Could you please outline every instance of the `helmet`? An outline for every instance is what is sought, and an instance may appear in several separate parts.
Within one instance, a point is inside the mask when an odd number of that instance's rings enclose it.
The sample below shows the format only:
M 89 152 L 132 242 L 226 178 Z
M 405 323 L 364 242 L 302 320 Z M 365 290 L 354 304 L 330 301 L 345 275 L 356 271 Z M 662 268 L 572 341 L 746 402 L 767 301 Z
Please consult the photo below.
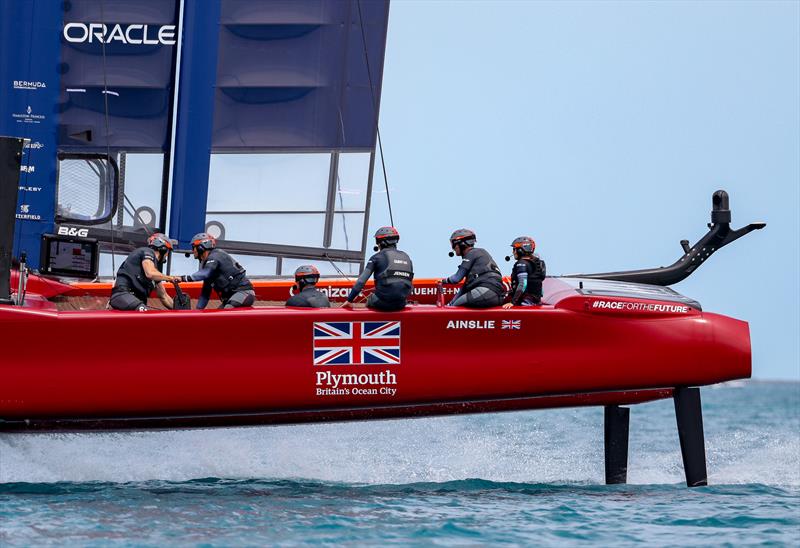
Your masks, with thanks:
M 379 228 L 376 232 L 374 236 L 377 244 L 383 242 L 392 244 L 398 242 L 400 237 L 399 233 L 395 227 L 389 226 Z
M 524 255 L 529 255 L 533 254 L 536 246 L 535 241 L 531 237 L 527 236 L 522 236 L 513 240 L 511 246 L 514 251 L 520 251 Z
M 315 266 L 311 265 L 302 265 L 295 270 L 295 278 L 296 282 L 300 282 L 301 280 L 307 283 L 316 283 L 320 276 L 320 272 Z
M 216 239 L 209 234 L 205 233 L 199 233 L 193 236 L 191 243 L 193 249 L 197 248 L 199 253 L 201 253 L 204 251 L 210 251 L 216 247 Z
M 451 247 L 455 247 L 458 245 L 474 246 L 476 242 L 476 236 L 474 232 L 468 229 L 458 229 L 451 234 L 450 239 Z
M 149 236 L 147 241 L 148 247 L 161 252 L 165 254 L 173 249 L 172 242 L 162 233 L 154 233 Z
M 377 252 L 380 248 L 397 244 L 399 240 L 399 232 L 393 226 L 386 226 L 378 229 L 375 234 L 376 245 L 372 249 Z

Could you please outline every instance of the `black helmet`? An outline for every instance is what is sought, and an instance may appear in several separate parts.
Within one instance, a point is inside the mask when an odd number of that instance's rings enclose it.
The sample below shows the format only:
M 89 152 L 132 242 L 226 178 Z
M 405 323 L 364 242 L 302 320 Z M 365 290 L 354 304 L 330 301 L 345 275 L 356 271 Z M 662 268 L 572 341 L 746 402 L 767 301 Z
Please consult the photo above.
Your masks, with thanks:
M 395 227 L 389 226 L 384 226 L 377 230 L 374 236 L 377 245 L 373 248 L 376 252 L 379 247 L 384 247 L 388 245 L 396 245 L 399 241 L 399 233 Z
M 210 251 L 216 247 L 216 239 L 209 234 L 205 233 L 199 233 L 193 236 L 191 244 L 193 249 L 197 248 L 199 254 L 205 251 Z
M 476 236 L 474 232 L 468 229 L 459 229 L 455 231 L 451 234 L 450 239 L 451 247 L 454 248 L 458 245 L 474 246 L 476 242 Z
M 306 284 L 311 285 L 316 284 L 320 277 L 320 272 L 314 265 L 300 265 L 295 271 L 295 281 L 298 283 L 303 282 Z
M 532 255 L 534 252 L 536 246 L 535 242 L 531 237 L 527 236 L 522 236 L 513 240 L 511 246 L 514 251 L 520 251 L 524 255 Z
M 162 233 L 154 233 L 149 236 L 147 241 L 148 247 L 160 252 L 165 255 L 173 249 L 173 245 L 170 239 L 169 239 Z

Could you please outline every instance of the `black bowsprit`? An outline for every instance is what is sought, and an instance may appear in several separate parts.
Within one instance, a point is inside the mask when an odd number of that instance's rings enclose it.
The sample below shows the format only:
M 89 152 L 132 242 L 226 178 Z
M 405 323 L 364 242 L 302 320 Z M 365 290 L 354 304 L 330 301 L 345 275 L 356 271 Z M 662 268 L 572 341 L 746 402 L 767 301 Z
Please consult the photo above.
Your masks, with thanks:
M 677 283 L 688 277 L 694 271 L 717 250 L 751 232 L 765 227 L 766 223 L 762 222 L 752 223 L 735 231 L 730 228 L 731 214 L 729 207 L 729 198 L 727 192 L 723 190 L 717 190 L 712 196 L 711 223 L 708 224 L 709 230 L 707 234 L 696 243 L 690 247 L 687 240 L 682 240 L 681 244 L 685 254 L 670 266 L 650 269 L 590 274 L 574 274 L 566 277 L 574 277 L 610 280 L 666 286 Z

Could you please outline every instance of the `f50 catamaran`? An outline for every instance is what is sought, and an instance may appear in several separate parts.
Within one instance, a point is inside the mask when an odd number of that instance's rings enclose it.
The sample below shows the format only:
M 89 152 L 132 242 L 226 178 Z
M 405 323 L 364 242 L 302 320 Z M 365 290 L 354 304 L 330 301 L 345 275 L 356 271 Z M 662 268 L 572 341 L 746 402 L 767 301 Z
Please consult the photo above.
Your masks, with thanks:
M 414 304 L 396 314 L 360 309 L 302 310 L 268 305 L 287 298 L 292 282 L 271 278 L 255 282 L 259 306 L 244 310 L 121 312 L 102 309 L 111 284 L 75 281 L 76 277 L 97 278 L 99 267 L 169 223 L 169 234 L 185 246 L 199 225 L 219 236 L 222 248 L 267 259 L 263 265 L 276 277 L 293 261 L 324 260 L 344 269 L 364 262 L 388 3 L 351 0 L 278 4 L 217 0 L 184 3 L 140 0 L 108 4 L 76 0 L 66 3 L 34 3 L 33 13 L 21 11 L 24 4 L 0 1 L 4 21 L 15 20 L 15 27 L 0 34 L 1 51 L 27 51 L 0 66 L 2 81 L 14 74 L 14 92 L 2 95 L 0 132 L 16 137 L 0 139 L 0 327 L 6 341 L 29 352 L 0 361 L 0 430 L 8 432 L 157 429 L 361 420 L 591 405 L 605 407 L 606 482 L 626 482 L 629 405 L 673 397 L 688 485 L 707 483 L 699 386 L 749 377 L 752 369 L 748 323 L 704 311 L 698 303 L 665 287 L 687 277 L 715 251 L 764 223 L 732 231 L 727 193 L 714 193 L 710 230 L 670 268 L 547 278 L 541 307 L 475 310 L 435 306 L 440 289 L 434 280 L 415 280 Z M 190 341 L 203 334 L 240 343 L 222 348 L 204 344 L 202 354 L 147 348 L 148 332 Z M 281 226 L 290 234 L 297 221 L 317 242 L 265 241 L 261 229 Z M 291 202 L 293 172 L 318 204 L 302 209 Z M 332 280 L 326 289 L 333 301 L 345 299 L 348 282 Z M 268 176 L 239 178 L 255 156 Z M 34 75 L 27 57 L 60 58 Z M 24 258 L 21 276 L 11 269 L 11 256 Z M 145 345 L 132 353 L 127 334 Z M 185 292 L 196 293 L 197 284 L 183 284 Z M 214 194 L 234 180 L 240 186 Z M 277 205 L 257 205 L 265 196 Z M 40 273 L 25 276 L 25 264 Z

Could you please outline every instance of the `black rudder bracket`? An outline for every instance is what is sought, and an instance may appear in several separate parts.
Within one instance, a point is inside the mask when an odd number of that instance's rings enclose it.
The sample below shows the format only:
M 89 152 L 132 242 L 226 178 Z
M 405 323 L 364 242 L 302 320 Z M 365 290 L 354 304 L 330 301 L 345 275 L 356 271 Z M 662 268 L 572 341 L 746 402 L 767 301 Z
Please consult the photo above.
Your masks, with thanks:
M 606 484 L 624 484 L 627 480 L 628 443 L 629 437 L 629 423 L 630 409 L 616 405 L 606 405 L 604 409 L 604 436 L 605 458 L 605 472 Z
M 675 388 L 673 396 L 683 463 L 686 477 L 687 486 L 691 487 L 707 485 L 707 475 L 700 390 L 696 387 L 690 388 Z

